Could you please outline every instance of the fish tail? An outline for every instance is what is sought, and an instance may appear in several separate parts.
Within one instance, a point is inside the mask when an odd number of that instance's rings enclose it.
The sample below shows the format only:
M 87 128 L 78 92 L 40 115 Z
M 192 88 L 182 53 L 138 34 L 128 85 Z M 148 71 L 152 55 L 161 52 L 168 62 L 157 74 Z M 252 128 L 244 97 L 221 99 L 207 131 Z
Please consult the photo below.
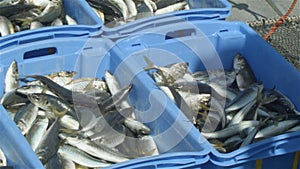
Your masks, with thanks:
M 154 64 L 148 57 L 144 56 L 144 59 L 147 64 L 146 68 L 145 66 L 144 69 L 145 70 L 156 69 L 156 66 Z

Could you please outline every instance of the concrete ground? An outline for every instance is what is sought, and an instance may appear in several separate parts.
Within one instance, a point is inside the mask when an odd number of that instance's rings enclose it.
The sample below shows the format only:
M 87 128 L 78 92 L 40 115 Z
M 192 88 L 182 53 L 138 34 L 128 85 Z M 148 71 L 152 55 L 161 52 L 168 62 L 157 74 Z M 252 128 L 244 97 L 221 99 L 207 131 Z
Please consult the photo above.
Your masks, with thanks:
M 261 19 L 266 18 L 271 18 L 278 17 L 285 14 L 289 8 L 293 1 L 294 0 L 228 0 L 232 5 L 231 14 L 232 15 L 227 18 L 228 21 L 236 20 L 243 21 L 252 21 Z M 295 15 L 299 16 L 300 14 L 300 1 L 298 1 L 294 9 L 290 15 L 290 16 Z

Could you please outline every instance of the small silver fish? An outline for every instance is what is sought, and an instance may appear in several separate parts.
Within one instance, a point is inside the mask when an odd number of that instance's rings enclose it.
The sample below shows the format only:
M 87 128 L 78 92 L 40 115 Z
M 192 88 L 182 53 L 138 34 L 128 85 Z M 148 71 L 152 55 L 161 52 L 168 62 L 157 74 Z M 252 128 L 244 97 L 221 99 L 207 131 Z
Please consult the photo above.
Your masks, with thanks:
M 44 27 L 44 26 L 41 22 L 35 21 L 34 21 L 30 23 L 30 30 L 31 30 Z
M 78 24 L 77 21 L 68 15 L 66 15 L 65 18 L 68 25 L 77 25 Z
M 7 166 L 7 161 L 5 156 L 4 153 L 0 147 L 0 167 L 5 166 Z
M 47 129 L 49 122 L 48 118 L 44 118 L 38 117 L 34 123 L 33 125 L 28 132 L 26 136 L 26 138 L 28 142 L 31 146 L 34 151 L 35 151 L 43 137 L 47 130 Z
M 236 72 L 237 73 L 236 80 L 238 87 L 241 91 L 246 89 L 249 85 L 253 84 L 256 80 L 256 79 L 253 72 L 252 72 L 251 68 L 246 60 L 241 54 L 237 54 L 234 59 L 234 63 L 233 65 L 234 69 Z
M 18 65 L 16 61 L 14 60 L 13 60 L 9 67 L 8 68 L 8 69 L 5 75 L 5 86 L 4 84 L 5 88 L 5 93 L 7 93 L 15 89 L 19 86 L 19 78 Z
M 73 161 L 78 164 L 88 167 L 93 167 L 91 168 L 98 167 L 106 167 L 111 165 L 111 164 L 93 157 L 89 155 L 83 151 L 76 148 L 72 146 L 67 145 L 63 145 L 62 147 L 61 145 L 58 151 L 58 152 L 62 157 Z
M 10 20 L 8 19 L 4 16 L 0 16 L 0 37 L 3 36 L 9 35 L 14 33 L 14 28 Z
M 126 118 L 124 122 L 124 125 L 130 129 L 130 130 L 136 134 L 141 135 L 146 135 L 150 134 L 151 130 L 150 128 L 146 126 L 142 123 L 138 121 L 131 118 Z

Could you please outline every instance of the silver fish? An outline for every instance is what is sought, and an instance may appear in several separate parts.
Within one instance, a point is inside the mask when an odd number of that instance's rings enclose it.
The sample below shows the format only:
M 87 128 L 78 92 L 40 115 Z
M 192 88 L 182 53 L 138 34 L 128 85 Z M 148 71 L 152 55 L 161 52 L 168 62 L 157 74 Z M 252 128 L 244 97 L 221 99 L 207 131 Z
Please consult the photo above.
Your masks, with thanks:
M 40 161 L 44 164 L 46 164 L 51 157 L 57 152 L 60 143 L 58 135 L 60 127 L 60 125 L 58 121 L 58 118 L 55 119 L 55 120 L 49 128 L 42 139 L 35 151 L 36 154 Z
M 261 92 L 263 88 L 263 85 L 261 84 L 253 84 L 250 86 L 248 86 L 248 88 L 238 94 L 234 100 L 233 100 L 229 103 L 228 104 L 225 109 L 226 112 L 229 112 L 237 110 L 243 107 L 249 103 L 251 101 L 257 98 L 258 96 Z
M 277 123 L 279 124 L 274 124 L 266 127 L 258 131 L 256 135 L 255 134 L 255 139 L 262 138 L 270 137 L 276 135 L 281 134 L 285 132 L 292 127 L 298 124 L 299 124 L 299 120 L 284 120 L 286 121 L 281 121 Z
M 118 6 L 121 10 L 124 18 L 123 18 L 125 22 L 127 20 L 129 15 L 128 10 L 128 8 L 126 4 L 123 0 L 108 0 L 110 1 Z
M 59 119 L 59 121 L 62 127 L 67 128 L 65 129 L 75 130 L 79 130 L 80 126 L 79 122 L 73 117 L 69 115 L 65 114 L 67 115 L 65 115 Z
M 131 18 L 136 16 L 137 15 L 137 11 L 136 4 L 132 1 L 134 0 L 124 0 L 125 3 L 128 9 L 129 15 L 128 13 L 128 18 Z
M 35 151 L 47 130 L 47 129 L 49 122 L 48 118 L 44 118 L 38 117 L 34 123 L 32 127 L 31 127 L 26 136 L 26 138 L 28 142 L 31 146 L 34 151 Z
M 5 156 L 4 153 L 0 147 L 0 167 L 5 166 L 7 166 L 7 161 Z
M 78 24 L 77 21 L 70 16 L 68 15 L 66 15 L 65 18 L 68 25 L 77 25 Z
M 76 76 L 77 72 L 73 71 L 62 71 L 54 73 L 44 76 L 50 79 L 54 82 L 61 86 L 63 86 L 70 83 L 74 78 Z
M 142 123 L 138 121 L 131 118 L 126 118 L 124 122 L 124 125 L 130 129 L 130 130 L 136 134 L 141 135 L 145 135 L 150 134 L 151 130 L 150 128 L 146 126 Z
M 46 22 L 51 22 L 60 16 L 60 15 L 62 11 L 62 0 L 53 0 L 49 2 L 40 15 L 32 19 L 35 21 L 39 21 L 43 23 Z
M 47 111 L 52 112 L 57 116 L 62 116 L 66 114 L 67 113 L 71 113 L 69 114 L 76 118 L 75 113 L 73 109 L 69 104 L 57 97 L 51 95 L 39 93 L 34 93 L 36 94 L 30 94 L 27 96 L 30 101 L 37 106 Z
M 19 78 L 18 65 L 16 61 L 14 60 L 13 60 L 9 67 L 8 68 L 8 69 L 5 75 L 5 86 L 4 84 L 5 88 L 5 93 L 7 93 L 15 89 L 19 86 Z
M 180 2 L 169 6 L 164 8 L 158 9 L 155 13 L 155 15 L 163 14 L 173 12 L 180 10 L 183 10 L 187 4 L 187 2 L 185 1 L 181 2 Z
M 20 113 L 20 118 L 16 121 L 15 121 L 17 125 L 21 131 L 24 136 L 29 130 L 33 124 L 37 116 L 38 111 L 38 107 L 33 104 L 29 104 L 21 111 L 17 113 Z
M 51 26 L 62 26 L 63 25 L 63 21 L 59 18 L 56 19 L 51 22 Z
M 231 136 L 237 134 L 243 130 L 250 127 L 254 127 L 260 124 L 258 121 L 242 121 L 241 123 L 232 125 L 232 126 L 225 128 L 221 130 L 210 133 L 203 133 L 202 131 L 202 135 L 207 138 L 222 138 Z
M 253 72 L 252 72 L 251 68 L 246 60 L 242 55 L 238 54 L 237 54 L 234 59 L 234 62 L 233 67 L 237 74 L 236 79 L 237 84 L 239 89 L 241 90 L 245 90 L 249 85 L 253 84 L 256 80 L 256 79 Z
M 61 145 L 58 151 L 58 152 L 62 157 L 73 161 L 78 164 L 88 167 L 106 167 L 110 165 L 112 165 L 108 163 L 93 157 L 89 155 L 83 151 L 76 148 L 72 146 L 67 145 L 63 145 L 62 147 Z
M 8 19 L 4 16 L 0 16 L 0 37 L 3 36 L 9 35 L 14 33 L 14 28 L 10 20 Z
M 144 70 L 149 70 L 154 69 L 158 70 L 161 74 L 163 78 L 163 82 L 166 84 L 173 84 L 176 80 L 181 78 L 187 73 L 188 65 L 186 62 L 182 62 L 169 65 L 164 67 L 160 67 L 153 64 L 151 60 L 145 56 L 144 55 L 144 59 L 148 65 L 149 66 L 144 67 Z
M 45 8 L 50 2 L 50 0 L 26 0 L 27 3 L 30 4 L 43 8 Z
M 65 140 L 67 143 L 85 152 L 98 158 L 102 159 L 106 161 L 115 162 L 123 162 L 129 160 L 129 159 L 125 157 L 126 156 L 122 154 L 114 151 L 112 150 L 108 147 L 104 145 L 96 144 L 91 141 L 87 139 L 81 139 L 73 137 L 69 137 L 65 138 Z
M 0 2 L 0 6 L 3 6 L 14 5 L 18 4 L 22 2 L 22 0 L 1 0 Z
M 147 136 L 143 136 L 138 138 L 138 144 L 137 142 L 138 146 L 137 144 L 139 155 L 140 157 L 147 156 L 159 155 L 159 151 L 155 142 L 152 136 L 148 135 Z
M 36 29 L 44 27 L 44 26 L 41 22 L 35 21 L 34 21 L 30 23 L 30 30 Z
M 124 142 L 126 135 L 125 135 L 126 130 L 124 126 L 122 125 L 116 125 L 116 126 L 112 128 L 111 126 L 107 125 L 106 126 L 102 131 L 101 133 L 90 136 L 91 140 L 97 144 L 100 144 L 105 145 L 108 147 L 113 148 L 119 145 Z
M 239 111 L 233 118 L 228 125 L 229 126 L 240 123 L 242 120 L 243 122 L 243 120 L 246 115 L 251 109 L 255 104 L 256 102 L 257 101 L 253 100 L 251 101 L 245 106 L 240 110 Z

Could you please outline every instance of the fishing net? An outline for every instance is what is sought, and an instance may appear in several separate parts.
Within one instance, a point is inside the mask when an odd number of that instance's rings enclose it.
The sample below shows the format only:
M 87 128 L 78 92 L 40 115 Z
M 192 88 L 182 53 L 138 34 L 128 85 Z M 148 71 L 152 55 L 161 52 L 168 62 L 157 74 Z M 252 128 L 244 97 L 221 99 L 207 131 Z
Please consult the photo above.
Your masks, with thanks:
M 267 41 L 272 46 L 286 59 L 292 64 L 300 71 L 300 16 L 290 16 L 284 21 L 276 31 L 276 32 L 271 35 Z M 263 37 L 264 36 L 268 33 L 270 29 L 276 22 L 279 18 L 267 18 L 269 19 L 264 19 L 248 22 L 249 26 L 253 28 L 257 33 Z

